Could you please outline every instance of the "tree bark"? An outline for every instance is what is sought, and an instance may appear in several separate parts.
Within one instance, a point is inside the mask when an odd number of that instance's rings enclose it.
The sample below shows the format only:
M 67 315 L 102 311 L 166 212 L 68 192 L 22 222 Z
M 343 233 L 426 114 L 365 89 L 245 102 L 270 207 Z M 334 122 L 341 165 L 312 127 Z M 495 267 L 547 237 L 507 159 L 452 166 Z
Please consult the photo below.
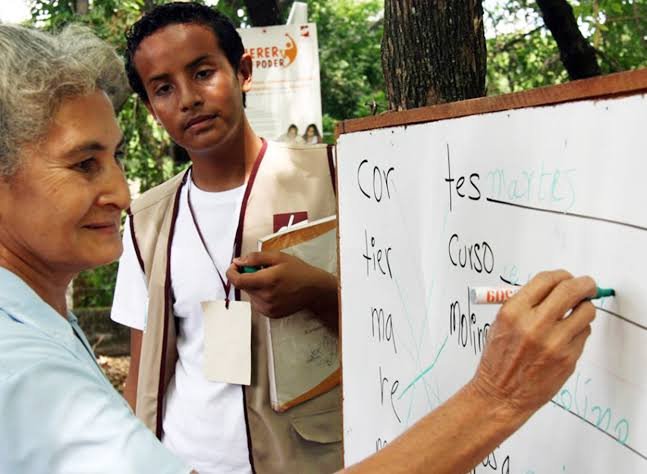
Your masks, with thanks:
M 481 0 L 385 0 L 384 33 L 382 44 L 382 63 L 390 109 L 399 110 L 478 97 L 485 95 L 486 51 Z
M 601 73 L 597 60 L 595 50 L 583 36 L 579 29 L 571 5 L 565 0 L 536 0 L 542 13 L 545 24 L 550 31 L 559 48 L 561 60 L 571 80 L 580 79 L 600 75 Z
M 245 0 L 245 4 L 247 8 L 248 15 L 252 26 L 264 26 L 277 25 L 281 23 L 280 10 L 277 0 Z
M 89 10 L 89 0 L 75 0 L 75 13 L 82 16 L 87 14 Z

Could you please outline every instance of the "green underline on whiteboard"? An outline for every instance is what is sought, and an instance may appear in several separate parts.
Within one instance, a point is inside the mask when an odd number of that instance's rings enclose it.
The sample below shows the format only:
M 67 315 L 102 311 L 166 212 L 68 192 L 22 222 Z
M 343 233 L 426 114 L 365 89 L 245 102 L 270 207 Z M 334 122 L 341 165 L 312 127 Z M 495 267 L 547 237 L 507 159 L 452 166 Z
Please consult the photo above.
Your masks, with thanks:
M 447 335 L 434 360 L 424 371 L 414 378 L 412 382 L 407 386 L 398 398 L 398 400 L 402 399 L 402 398 L 412 386 L 413 386 L 429 372 L 433 369 L 448 340 L 448 335 Z

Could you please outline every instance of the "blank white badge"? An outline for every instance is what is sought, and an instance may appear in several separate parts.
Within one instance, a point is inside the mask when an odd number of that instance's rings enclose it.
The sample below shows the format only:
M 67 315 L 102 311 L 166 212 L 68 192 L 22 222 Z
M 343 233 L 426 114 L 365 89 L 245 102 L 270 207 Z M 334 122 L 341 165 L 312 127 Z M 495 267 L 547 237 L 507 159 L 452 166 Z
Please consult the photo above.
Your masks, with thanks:
M 210 381 L 244 385 L 250 385 L 251 381 L 251 307 L 249 302 L 243 301 L 230 301 L 228 310 L 224 300 L 201 302 L 204 318 L 204 375 Z

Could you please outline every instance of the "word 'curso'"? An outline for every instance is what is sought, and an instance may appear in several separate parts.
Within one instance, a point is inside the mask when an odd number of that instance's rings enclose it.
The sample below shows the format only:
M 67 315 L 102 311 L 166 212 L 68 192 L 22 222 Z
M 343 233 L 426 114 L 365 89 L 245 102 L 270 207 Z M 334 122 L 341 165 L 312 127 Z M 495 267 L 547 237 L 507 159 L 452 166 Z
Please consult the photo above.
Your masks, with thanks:
M 468 268 L 478 273 L 484 272 L 488 274 L 492 273 L 494 266 L 494 254 L 492 249 L 489 244 L 485 241 L 468 245 L 461 243 L 458 234 L 452 234 L 449 240 L 448 247 L 449 259 L 454 267 Z

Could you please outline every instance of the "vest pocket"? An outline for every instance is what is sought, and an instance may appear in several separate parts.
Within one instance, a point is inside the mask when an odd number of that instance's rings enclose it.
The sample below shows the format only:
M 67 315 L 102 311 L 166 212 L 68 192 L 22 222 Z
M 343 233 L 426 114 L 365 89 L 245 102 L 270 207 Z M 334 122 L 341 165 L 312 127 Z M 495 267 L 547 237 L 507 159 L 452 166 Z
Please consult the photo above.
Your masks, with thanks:
M 342 438 L 342 417 L 341 408 L 335 406 L 335 408 L 316 413 L 294 417 L 291 420 L 292 429 L 302 438 L 308 441 L 324 444 L 341 442 Z

